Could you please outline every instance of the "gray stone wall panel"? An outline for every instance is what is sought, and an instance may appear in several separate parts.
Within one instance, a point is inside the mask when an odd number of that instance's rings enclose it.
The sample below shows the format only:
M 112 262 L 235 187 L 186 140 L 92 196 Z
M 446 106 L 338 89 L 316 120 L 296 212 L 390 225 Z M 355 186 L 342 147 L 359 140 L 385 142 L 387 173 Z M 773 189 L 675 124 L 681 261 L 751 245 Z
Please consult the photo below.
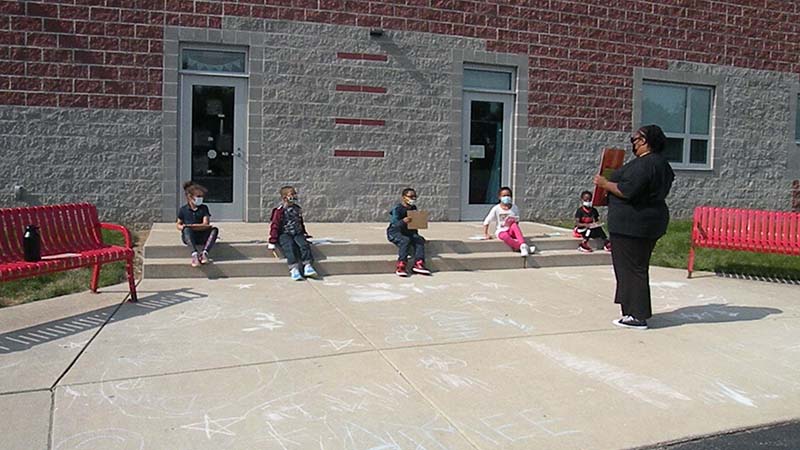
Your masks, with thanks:
M 144 111 L 104 110 L 0 106 L 0 143 L 4 151 L 0 163 L 0 206 L 5 207 L 74 202 L 89 202 L 97 205 L 101 220 L 117 222 L 138 228 L 161 218 L 159 199 L 161 191 L 161 113 Z M 13 185 L 23 185 L 26 193 L 20 202 L 13 197 Z

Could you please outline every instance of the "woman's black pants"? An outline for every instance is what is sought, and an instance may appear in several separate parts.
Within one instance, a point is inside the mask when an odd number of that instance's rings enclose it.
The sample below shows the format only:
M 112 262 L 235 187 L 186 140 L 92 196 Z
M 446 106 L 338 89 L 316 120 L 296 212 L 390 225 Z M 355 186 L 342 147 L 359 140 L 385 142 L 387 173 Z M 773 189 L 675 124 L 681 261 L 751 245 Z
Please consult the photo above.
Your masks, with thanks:
M 646 320 L 652 316 L 651 300 L 649 282 L 649 264 L 652 253 L 658 239 L 639 238 L 611 233 L 612 251 L 612 262 L 616 279 L 616 290 L 614 302 L 621 305 L 622 315 L 629 315 L 639 320 Z

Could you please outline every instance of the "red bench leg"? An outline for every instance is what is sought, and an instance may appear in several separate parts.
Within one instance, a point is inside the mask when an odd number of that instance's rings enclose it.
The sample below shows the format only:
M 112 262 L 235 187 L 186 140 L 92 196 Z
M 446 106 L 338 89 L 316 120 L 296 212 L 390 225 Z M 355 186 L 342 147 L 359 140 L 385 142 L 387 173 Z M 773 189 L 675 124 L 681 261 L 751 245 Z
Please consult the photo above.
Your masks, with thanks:
M 135 281 L 133 269 L 133 259 L 127 261 L 126 265 L 126 269 L 128 280 L 130 296 L 129 302 L 136 302 L 138 301 Z
M 93 266 L 92 273 L 92 277 L 90 283 L 90 288 L 91 292 L 96 293 L 97 293 L 101 265 L 98 264 Z
M 687 278 L 691 278 L 692 274 L 695 256 L 695 251 L 693 246 L 690 246 L 688 261 L 688 265 L 687 267 L 688 273 Z

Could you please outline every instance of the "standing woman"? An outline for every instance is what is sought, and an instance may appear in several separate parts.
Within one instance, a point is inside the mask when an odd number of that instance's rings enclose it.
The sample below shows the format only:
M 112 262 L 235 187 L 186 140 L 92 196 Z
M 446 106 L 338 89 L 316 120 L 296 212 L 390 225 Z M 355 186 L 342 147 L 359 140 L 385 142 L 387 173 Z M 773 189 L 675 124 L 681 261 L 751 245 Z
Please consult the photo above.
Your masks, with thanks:
M 608 191 L 608 224 L 612 245 L 612 262 L 617 283 L 614 303 L 620 304 L 622 317 L 612 323 L 618 326 L 637 329 L 647 329 L 647 321 L 652 315 L 649 281 L 649 264 L 651 255 L 658 239 L 665 234 L 669 220 L 669 211 L 665 201 L 674 180 L 674 174 L 668 162 L 661 154 L 665 146 L 666 138 L 661 128 L 656 125 L 647 125 L 638 129 L 630 138 L 635 158 L 613 173 L 609 180 L 599 175 L 594 176 L 594 184 Z

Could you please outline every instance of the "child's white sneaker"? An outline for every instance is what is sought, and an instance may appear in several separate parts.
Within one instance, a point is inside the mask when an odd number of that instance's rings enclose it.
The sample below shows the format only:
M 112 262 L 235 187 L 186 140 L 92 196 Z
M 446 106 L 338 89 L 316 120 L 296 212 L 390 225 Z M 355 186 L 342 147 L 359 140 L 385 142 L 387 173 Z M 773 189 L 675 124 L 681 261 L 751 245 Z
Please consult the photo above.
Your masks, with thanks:
M 200 264 L 207 264 L 209 261 L 209 256 L 207 251 L 205 249 L 200 255 L 199 260 Z
M 200 264 L 199 258 L 197 252 L 193 252 L 191 256 L 191 266 L 194 267 L 198 267 Z
M 303 275 L 306 277 L 311 277 L 313 278 L 318 276 L 318 274 L 310 263 L 304 266 L 304 270 Z
M 527 244 L 521 244 L 519 251 L 521 256 L 524 257 L 528 256 L 529 254 L 529 248 Z
M 304 279 L 303 278 L 298 268 L 297 267 L 293 267 L 290 271 L 290 275 L 292 280 L 296 281 L 300 281 Z
M 534 245 L 530 245 L 529 248 L 529 254 L 531 255 L 535 254 L 536 248 L 536 246 Z

